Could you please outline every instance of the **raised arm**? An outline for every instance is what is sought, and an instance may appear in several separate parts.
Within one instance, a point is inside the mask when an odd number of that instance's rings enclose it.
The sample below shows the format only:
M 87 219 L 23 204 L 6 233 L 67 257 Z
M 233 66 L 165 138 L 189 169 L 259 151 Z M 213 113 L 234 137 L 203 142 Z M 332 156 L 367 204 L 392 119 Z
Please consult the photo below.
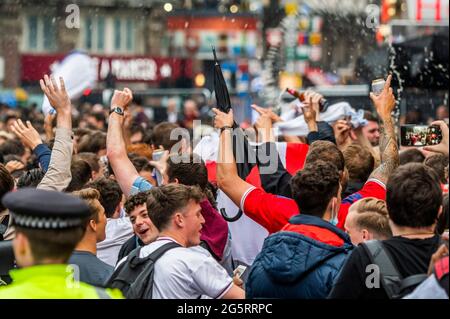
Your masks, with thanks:
M 281 195 L 287 197 L 292 197 L 291 193 L 290 182 L 292 175 L 287 172 L 279 156 L 276 146 L 272 128 L 273 117 L 270 115 L 274 113 L 270 110 L 267 110 L 252 104 L 252 108 L 260 114 L 259 120 L 255 123 L 255 127 L 258 131 L 258 135 L 261 139 L 262 144 L 258 146 L 258 159 L 257 164 L 260 171 L 260 176 L 261 184 L 265 191 L 272 194 Z M 264 168 L 274 163 L 278 164 L 275 171 L 271 170 L 270 174 L 264 172 Z M 264 160 L 259 156 L 261 152 L 266 155 Z
M 60 85 L 58 86 L 55 79 L 45 75 L 44 80 L 40 79 L 40 84 L 41 88 L 48 99 L 51 105 L 57 111 L 57 124 L 54 144 L 48 169 L 41 182 L 36 188 L 59 191 L 63 191 L 69 184 L 72 178 L 70 170 L 73 150 L 72 133 L 71 102 L 66 90 L 63 78 L 59 77 Z
M 35 154 L 39 161 L 42 171 L 47 172 L 51 157 L 51 151 L 47 145 L 43 144 L 42 140 L 39 134 L 28 120 L 25 124 L 20 120 L 15 121 L 11 127 L 12 131 L 17 135 L 24 146 L 30 148 L 34 154 Z
M 115 90 L 111 102 L 111 113 L 109 118 L 107 136 L 107 154 L 108 160 L 114 172 L 115 177 L 125 195 L 128 196 L 132 193 L 133 184 L 137 183 L 145 183 L 145 180 L 140 181 L 138 172 L 128 157 L 126 150 L 126 145 L 123 134 L 124 117 L 124 113 L 129 104 L 132 100 L 132 91 L 126 88 L 122 91 Z M 139 185 L 135 185 L 139 191 Z
M 369 179 L 376 179 L 386 184 L 389 177 L 392 173 L 399 165 L 399 156 L 397 140 L 394 124 L 392 117 L 392 112 L 395 106 L 395 99 L 392 88 L 390 86 L 393 75 L 389 75 L 384 88 L 382 92 L 378 95 L 371 93 L 370 97 L 382 122 L 381 128 L 380 145 L 380 150 L 381 164 L 378 168 L 374 170 Z
M 228 114 L 222 112 L 217 109 L 213 109 L 215 115 L 216 113 L 214 126 L 216 128 L 223 129 L 220 135 L 219 150 L 219 157 L 217 163 L 217 182 L 220 189 L 240 208 L 241 200 L 247 191 L 254 186 L 246 182 L 239 177 L 233 153 L 233 135 L 232 127 L 234 122 L 233 117 L 233 111 L 231 110 Z

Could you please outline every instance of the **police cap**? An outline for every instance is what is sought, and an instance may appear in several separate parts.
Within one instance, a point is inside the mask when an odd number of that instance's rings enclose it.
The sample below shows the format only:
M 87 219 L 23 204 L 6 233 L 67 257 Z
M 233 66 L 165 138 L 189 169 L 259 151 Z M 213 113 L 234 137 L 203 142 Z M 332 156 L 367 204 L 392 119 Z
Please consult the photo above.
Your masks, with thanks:
M 26 228 L 41 229 L 61 229 L 75 227 L 83 225 L 90 215 L 89 207 L 80 199 L 70 195 L 54 191 L 27 188 L 6 194 L 2 199 L 2 203 L 4 207 L 8 208 L 15 225 Z

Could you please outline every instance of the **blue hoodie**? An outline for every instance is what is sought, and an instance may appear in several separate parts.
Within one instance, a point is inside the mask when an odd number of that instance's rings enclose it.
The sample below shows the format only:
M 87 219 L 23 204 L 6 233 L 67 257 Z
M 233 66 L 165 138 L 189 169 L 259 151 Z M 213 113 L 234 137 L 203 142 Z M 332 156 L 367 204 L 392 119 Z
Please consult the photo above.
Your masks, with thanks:
M 337 276 L 353 247 L 348 235 L 333 225 L 315 216 L 298 215 L 290 219 L 289 225 L 299 225 L 299 232 L 287 231 L 281 231 L 266 238 L 262 250 L 255 260 L 250 271 L 246 286 L 246 298 L 276 298 L 323 299 L 327 297 Z M 321 241 L 311 238 L 311 232 L 316 232 L 317 237 L 321 238 Z M 333 242 L 341 242 L 341 244 L 329 244 Z

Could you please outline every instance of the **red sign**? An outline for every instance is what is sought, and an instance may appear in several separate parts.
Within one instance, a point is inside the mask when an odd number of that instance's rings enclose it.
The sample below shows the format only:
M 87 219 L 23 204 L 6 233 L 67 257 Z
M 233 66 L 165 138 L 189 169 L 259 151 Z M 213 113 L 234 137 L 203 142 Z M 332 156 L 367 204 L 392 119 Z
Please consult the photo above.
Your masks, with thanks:
M 119 82 L 156 82 L 166 78 L 175 79 L 183 75 L 188 77 L 192 77 L 192 60 L 187 60 L 172 58 L 156 58 L 145 56 L 109 56 L 91 55 L 94 67 L 98 69 L 98 81 L 104 81 L 110 71 L 114 75 Z M 50 74 L 52 64 L 57 63 L 63 60 L 64 55 L 38 54 L 25 54 L 21 56 L 22 64 L 22 81 L 35 82 L 42 78 L 44 74 Z

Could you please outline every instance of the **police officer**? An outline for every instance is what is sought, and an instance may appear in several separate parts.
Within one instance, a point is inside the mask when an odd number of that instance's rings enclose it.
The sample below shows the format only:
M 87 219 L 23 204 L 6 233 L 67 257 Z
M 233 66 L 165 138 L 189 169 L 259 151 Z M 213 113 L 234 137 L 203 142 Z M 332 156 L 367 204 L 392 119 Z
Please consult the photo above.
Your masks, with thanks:
M 9 209 L 15 228 L 15 237 L 13 241 L 13 248 L 17 265 L 21 268 L 9 271 L 13 281 L 10 285 L 0 287 L 0 298 L 15 299 L 50 299 L 54 298 L 61 299 L 98 299 L 123 298 L 121 291 L 97 288 L 78 281 L 76 268 L 66 264 L 76 245 L 80 241 L 84 234 L 90 213 L 88 206 L 80 199 L 60 192 L 32 189 L 22 189 L 16 192 L 9 192 L 2 200 L 3 206 Z

